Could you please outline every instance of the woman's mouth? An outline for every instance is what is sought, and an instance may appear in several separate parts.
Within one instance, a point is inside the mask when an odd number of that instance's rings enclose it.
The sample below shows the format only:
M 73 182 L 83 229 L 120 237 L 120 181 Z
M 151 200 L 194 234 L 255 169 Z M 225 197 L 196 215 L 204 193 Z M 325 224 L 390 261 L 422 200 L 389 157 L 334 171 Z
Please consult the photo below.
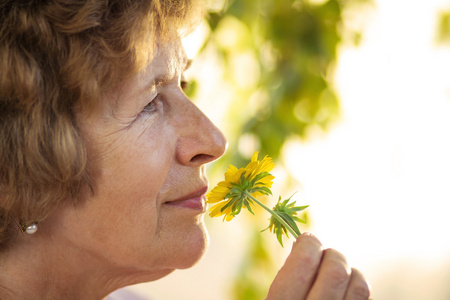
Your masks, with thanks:
M 178 207 L 191 209 L 204 212 L 206 211 L 206 201 L 205 203 L 206 198 L 205 194 L 208 188 L 209 187 L 205 186 L 193 192 L 179 198 L 165 202 L 165 204 Z

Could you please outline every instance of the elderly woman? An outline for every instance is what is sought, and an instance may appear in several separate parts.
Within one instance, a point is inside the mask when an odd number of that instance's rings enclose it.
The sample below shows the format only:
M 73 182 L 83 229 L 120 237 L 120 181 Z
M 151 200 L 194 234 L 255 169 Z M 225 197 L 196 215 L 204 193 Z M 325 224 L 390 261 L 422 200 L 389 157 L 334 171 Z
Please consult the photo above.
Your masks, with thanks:
M 225 151 L 226 141 L 222 134 L 183 93 L 185 83 L 183 73 L 189 64 L 180 42 L 180 36 L 189 31 L 201 15 L 200 4 L 184 0 L 1 0 L 0 8 L 0 299 L 101 299 L 113 291 L 127 285 L 160 279 L 175 270 L 192 267 L 204 254 L 207 236 L 203 221 L 207 183 L 203 165 L 220 157 Z M 358 271 L 350 269 L 341 254 L 334 250 L 325 250 L 314 236 L 305 234 L 297 240 L 285 266 L 281 269 L 270 289 L 267 299 L 367 299 L 369 291 L 367 283 Z

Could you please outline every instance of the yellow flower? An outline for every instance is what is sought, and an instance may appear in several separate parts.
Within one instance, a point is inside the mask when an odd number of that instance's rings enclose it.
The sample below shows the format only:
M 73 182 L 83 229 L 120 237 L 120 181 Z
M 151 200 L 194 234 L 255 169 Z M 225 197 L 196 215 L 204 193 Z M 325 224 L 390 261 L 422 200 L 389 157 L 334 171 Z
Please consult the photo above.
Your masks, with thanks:
M 292 196 L 289 199 L 282 201 L 280 196 L 277 204 L 271 210 L 256 197 L 263 195 L 271 195 L 272 180 L 275 178 L 269 172 L 273 169 L 274 164 L 271 158 L 266 155 L 260 162 L 258 159 L 258 152 L 255 152 L 249 164 L 244 168 L 239 169 L 231 164 L 225 173 L 225 180 L 220 182 L 208 193 L 206 202 L 210 204 L 214 204 L 210 209 L 210 217 L 224 216 L 223 220 L 230 221 L 244 208 L 249 210 L 253 214 L 252 207 L 255 203 L 267 211 L 271 214 L 270 223 L 267 229 L 276 234 L 279 243 L 283 246 L 282 239 L 283 234 L 289 237 L 288 232 L 296 238 L 301 234 L 296 222 L 305 222 L 296 216 L 298 212 L 309 206 L 295 206 L 295 202 L 290 203 Z
M 272 185 L 274 177 L 269 172 L 273 169 L 274 165 L 273 161 L 269 156 L 265 156 L 260 162 L 258 159 L 258 152 L 255 152 L 249 164 L 244 168 L 237 169 L 234 165 L 230 165 L 225 174 L 225 180 L 218 183 L 207 195 L 207 203 L 214 204 L 210 209 L 210 217 L 224 216 L 224 220 L 230 221 L 236 215 L 241 211 L 242 207 L 246 208 L 252 213 L 251 205 L 254 205 L 253 201 L 248 195 L 255 197 L 272 194 L 270 189 Z

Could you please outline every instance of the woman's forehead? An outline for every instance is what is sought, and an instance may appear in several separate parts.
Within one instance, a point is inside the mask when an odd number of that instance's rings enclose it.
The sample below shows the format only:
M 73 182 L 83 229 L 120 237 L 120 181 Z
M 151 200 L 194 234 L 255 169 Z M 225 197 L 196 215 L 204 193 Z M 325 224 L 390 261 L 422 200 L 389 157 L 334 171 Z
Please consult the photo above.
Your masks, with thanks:
M 132 88 L 137 92 L 148 89 L 152 86 L 157 86 L 178 76 L 185 71 L 186 68 L 190 63 L 180 39 L 176 39 L 158 46 L 153 53 L 149 53 L 147 64 L 141 71 L 133 76 L 128 80 L 119 85 L 119 89 L 123 91 L 125 89 Z
M 180 40 L 178 39 L 158 47 L 156 52 L 142 74 L 138 77 L 142 78 L 145 82 L 149 83 L 153 82 L 153 84 L 158 85 L 173 78 L 178 76 L 185 71 L 186 67 L 190 64 L 188 58 Z
M 137 98 L 143 94 L 147 94 L 158 86 L 175 79 L 177 80 L 180 76 L 190 64 L 190 60 L 188 58 L 180 40 L 175 40 L 158 47 L 153 56 L 149 60 L 147 65 L 141 72 L 136 74 L 112 90 L 105 93 L 103 98 L 115 112 L 123 103 L 121 100 L 126 94 L 128 99 L 133 98 Z

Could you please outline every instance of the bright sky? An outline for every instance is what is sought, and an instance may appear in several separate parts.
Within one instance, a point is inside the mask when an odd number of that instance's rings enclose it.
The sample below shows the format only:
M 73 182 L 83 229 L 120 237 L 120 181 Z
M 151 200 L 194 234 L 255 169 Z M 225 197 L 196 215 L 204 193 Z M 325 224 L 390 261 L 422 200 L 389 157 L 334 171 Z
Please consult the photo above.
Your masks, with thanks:
M 342 108 L 342 118 L 326 133 L 317 132 L 308 142 L 293 141 L 283 156 L 301 185 L 297 198 L 298 204 L 310 204 L 309 210 L 312 220 L 312 231 L 329 247 L 333 247 L 344 253 L 352 264 L 364 272 L 373 285 L 375 299 L 443 300 L 448 298 L 450 291 L 446 291 L 450 277 L 450 240 L 448 232 L 450 228 L 450 79 L 450 46 L 438 46 L 435 42 L 437 13 L 439 9 L 450 9 L 449 0 L 375 0 L 374 12 L 354 18 L 354 26 L 365 22 L 363 39 L 359 47 L 347 46 L 341 48 L 335 77 Z M 241 238 L 239 224 L 230 222 L 223 226 L 229 231 L 211 236 L 211 249 L 201 263 L 192 270 L 177 272 L 159 282 L 140 286 L 138 290 L 157 299 L 173 300 L 195 295 L 195 299 L 227 299 L 224 290 L 238 263 Z M 220 75 L 207 64 L 204 70 L 214 80 L 220 80 Z M 222 111 L 216 107 L 222 101 L 215 101 L 213 107 L 205 112 L 215 120 L 214 114 Z M 213 224 L 216 231 L 222 224 Z

